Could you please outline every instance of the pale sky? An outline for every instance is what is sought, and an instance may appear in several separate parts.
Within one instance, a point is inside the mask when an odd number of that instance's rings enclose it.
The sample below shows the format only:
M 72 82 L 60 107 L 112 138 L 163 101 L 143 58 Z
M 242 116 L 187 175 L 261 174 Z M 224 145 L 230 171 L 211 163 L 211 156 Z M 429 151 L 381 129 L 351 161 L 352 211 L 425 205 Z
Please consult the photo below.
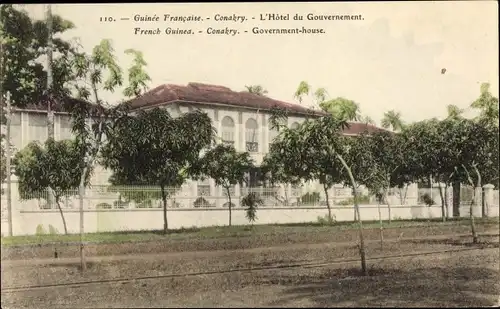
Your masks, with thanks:
M 199 82 L 226 86 L 236 91 L 244 90 L 245 85 L 260 84 L 268 90 L 270 97 L 289 102 L 296 102 L 292 96 L 301 80 L 305 80 L 315 88 L 324 86 L 332 97 L 340 96 L 359 102 L 363 115 L 368 115 L 379 123 L 384 112 L 393 109 L 402 113 L 403 119 L 410 122 L 432 117 L 446 116 L 446 105 L 453 104 L 465 109 L 478 95 L 481 82 L 490 82 L 493 94 L 498 97 L 498 1 L 441 1 L 443 2 L 284 3 L 126 4 L 52 4 L 53 13 L 75 22 L 76 29 L 67 32 L 66 38 L 77 37 L 88 52 L 102 39 L 111 39 L 120 63 L 125 71 L 132 59 L 123 53 L 128 47 L 142 51 L 148 64 L 147 70 L 152 79 L 150 88 L 166 83 L 183 84 Z M 326 15 L 363 14 L 364 21 L 307 21 L 260 21 L 260 13 L 290 13 Z M 324 28 L 326 33 L 313 35 L 298 34 L 272 35 L 251 35 L 252 27 L 269 28 L 302 28 Z M 162 18 L 164 14 L 183 16 L 198 15 L 209 20 L 198 22 L 133 22 L 134 14 L 147 15 L 157 14 Z M 134 27 L 164 29 L 168 27 L 194 30 L 194 35 L 134 35 Z M 241 33 L 234 36 L 205 34 L 208 27 L 237 29 Z M 245 22 L 214 22 L 214 14 L 247 16 Z M 44 18 L 44 5 L 29 4 L 22 6 L 35 18 Z M 112 102 L 123 98 L 119 91 L 104 97 Z M 99 22 L 100 17 L 114 17 L 117 22 Z M 442 67 L 448 69 L 445 75 L 440 74 Z M 301 104 L 309 105 L 312 100 L 308 99 Z M 119 21 L 123 17 L 129 17 L 129 21 Z

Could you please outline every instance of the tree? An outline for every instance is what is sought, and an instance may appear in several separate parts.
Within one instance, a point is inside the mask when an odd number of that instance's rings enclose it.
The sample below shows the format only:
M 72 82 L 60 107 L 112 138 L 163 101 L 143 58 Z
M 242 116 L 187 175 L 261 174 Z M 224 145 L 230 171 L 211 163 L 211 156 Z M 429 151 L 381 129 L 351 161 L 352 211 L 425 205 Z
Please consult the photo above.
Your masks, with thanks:
M 365 117 L 362 117 L 360 121 L 367 124 L 376 125 L 376 123 L 372 118 L 368 116 L 363 116 Z
M 498 98 L 494 97 L 489 90 L 491 85 L 488 83 L 482 83 L 480 89 L 480 96 L 475 101 L 471 103 L 471 107 L 480 110 L 479 118 L 483 119 L 492 124 L 498 126 L 499 112 L 499 103 Z
M 455 120 L 460 118 L 463 112 L 464 111 L 457 106 L 455 105 L 448 105 L 447 108 L 447 119 L 453 119 Z
M 457 173 L 462 169 L 465 174 L 465 180 L 473 187 L 475 187 L 470 204 L 470 214 L 471 230 L 474 244 L 478 242 L 478 238 L 475 227 L 473 208 L 476 203 L 476 191 L 482 191 L 483 178 L 481 172 L 481 167 L 487 166 L 498 165 L 498 161 L 493 162 L 494 158 L 492 154 L 493 147 L 498 146 L 498 131 L 491 123 L 478 121 L 463 120 L 455 129 L 463 136 L 461 146 L 462 153 L 460 153 L 459 162 L 462 166 L 454 166 Z M 482 211 L 484 216 L 484 204 Z
M 320 106 L 324 111 L 329 113 L 333 115 L 337 118 L 341 120 L 352 121 L 358 121 L 361 119 L 360 110 L 359 104 L 352 100 L 340 97 L 330 100 L 321 102 Z
M 307 120 L 295 130 L 285 129 L 280 133 L 278 141 L 281 145 L 273 145 L 271 152 L 279 153 L 287 164 L 290 163 L 293 165 L 284 167 L 284 173 L 299 178 L 303 178 L 310 177 L 309 171 L 315 171 L 321 164 L 316 165 L 310 164 L 320 157 L 324 164 L 329 159 L 333 160 L 326 166 L 330 174 L 326 175 L 325 180 L 336 179 L 338 176 L 339 170 L 347 175 L 350 183 L 353 189 L 353 195 L 357 197 L 357 186 L 358 186 L 350 167 L 344 158 L 345 150 L 344 144 L 345 140 L 341 133 L 344 128 L 348 125 L 345 120 L 341 120 L 331 115 Z M 354 207 L 357 214 L 359 229 L 360 244 L 359 246 L 363 273 L 367 274 L 363 232 L 362 223 L 359 212 L 358 200 L 354 198 Z M 272 118 L 282 118 L 275 114 Z M 301 175 L 301 171 L 302 169 L 305 173 Z M 292 162 L 291 158 L 296 160 Z
M 103 136 L 110 136 L 109 131 L 114 123 L 125 116 L 128 111 L 127 104 L 110 105 L 101 100 L 101 95 L 103 91 L 113 92 L 123 84 L 123 77 L 122 70 L 116 61 L 113 48 L 110 40 L 104 39 L 94 47 L 90 55 L 81 52 L 75 51 L 65 58 L 64 71 L 70 74 L 71 85 L 76 93 L 77 100 L 64 98 L 63 102 L 67 103 L 66 110 L 71 110 L 72 130 L 76 136 L 75 140 L 80 150 L 81 159 L 84 163 L 84 167 L 80 175 L 79 191 L 80 221 L 80 240 L 81 268 L 84 272 L 86 268 L 83 241 L 84 220 L 83 211 L 86 185 L 85 181 L 89 176 L 104 144 Z M 129 83 L 134 85 L 134 78 L 140 79 L 147 77 L 147 73 L 137 75 L 129 74 Z
M 156 185 L 160 187 L 161 197 L 163 207 L 164 233 L 168 233 L 167 202 L 167 197 L 174 192 L 166 189 L 180 187 L 188 177 L 187 169 L 192 169 L 196 164 L 202 150 L 208 148 L 212 143 L 215 135 L 211 120 L 206 113 L 198 111 L 187 113 L 175 118 L 170 115 L 167 110 L 158 108 L 138 112 L 136 116 L 125 117 L 116 122 L 110 133 L 106 147 L 103 149 L 104 165 L 114 172 L 112 180 L 114 185 L 132 184 L 137 185 Z
M 401 113 L 393 110 L 387 111 L 389 112 L 384 113 L 384 116 L 381 122 L 382 127 L 387 129 L 392 127 L 393 132 L 394 131 L 399 131 L 404 127 L 404 123 L 401 118 Z
M 391 220 L 390 204 L 388 198 L 388 192 L 391 187 L 393 174 L 396 170 L 398 162 L 397 151 L 398 146 L 395 139 L 394 134 L 386 131 L 379 131 L 371 133 L 365 132 L 358 136 L 350 138 L 350 144 L 349 155 L 347 156 L 354 173 L 357 177 L 359 183 L 364 185 L 374 193 L 380 195 L 379 201 L 387 204 L 389 213 L 389 223 Z
M 253 224 L 257 218 L 256 214 L 258 206 L 259 206 L 263 205 L 263 201 L 260 197 L 256 192 L 251 192 L 241 199 L 241 204 L 243 207 L 247 207 L 246 212 L 246 218 L 250 221 L 253 226 Z
M 294 96 L 301 104 L 305 96 L 312 95 L 313 96 L 312 100 L 314 104 L 320 107 L 324 111 L 333 115 L 339 120 L 356 121 L 361 119 L 359 103 L 340 97 L 328 100 L 329 94 L 325 88 L 317 88 L 314 92 L 309 82 L 301 81 L 294 95 Z
M 247 92 L 255 94 L 260 96 L 264 96 L 267 95 L 268 92 L 263 86 L 259 85 L 251 85 L 249 86 L 245 86 Z
M 66 235 L 68 232 L 66 221 L 60 203 L 62 197 L 76 195 L 72 192 L 78 188 L 80 181 L 80 175 L 84 167 L 84 163 L 81 159 L 79 145 L 73 141 L 66 140 L 60 141 L 55 141 L 52 139 L 48 139 L 43 147 L 37 142 L 33 142 L 16 154 L 14 160 L 16 167 L 16 174 L 19 180 L 19 193 L 22 199 L 27 199 L 32 198 L 35 193 L 42 192 L 46 192 L 49 188 L 52 189 L 57 207 L 60 213 Z M 84 184 L 88 184 L 90 176 L 88 173 Z
M 238 153 L 232 145 L 231 146 L 220 144 L 207 152 L 200 161 L 196 169 L 197 178 L 209 177 L 214 179 L 216 185 L 221 187 L 224 189 L 228 199 L 229 221 L 229 227 L 232 223 L 232 210 L 231 187 L 233 187 L 237 184 L 241 184 L 244 180 L 246 171 L 247 172 L 253 167 L 253 163 L 248 152 L 244 152 Z
M 405 152 L 406 173 L 413 175 L 414 180 L 430 179 L 432 182 L 445 183 L 444 193 L 440 185 L 439 190 L 441 199 L 442 215 L 443 221 L 447 220 L 448 202 L 447 196 L 449 185 L 461 176 L 456 173 L 455 167 L 460 166 L 460 156 L 466 150 L 460 146 L 465 138 L 458 129 L 462 120 L 447 119 L 440 121 L 436 119 L 432 119 L 415 123 L 403 129 L 401 134 L 402 142 L 401 144 Z
M 12 4 L 5 4 L 0 7 L 0 28 L 2 44 L 5 46 L 1 57 L 2 66 L 9 69 L 2 70 L 0 81 L 3 91 L 2 95 L 8 92 L 11 94 L 12 107 L 21 107 L 39 102 L 46 105 L 50 99 L 59 98 L 69 93 L 68 82 L 72 80 L 71 73 L 67 65 L 68 58 L 74 50 L 73 43 L 56 37 L 52 41 L 55 57 L 52 64 L 53 85 L 50 93 L 46 92 L 47 78 L 47 73 L 39 59 L 48 52 L 48 26 L 46 20 L 33 21 L 24 10 L 16 10 Z M 52 35 L 60 34 L 74 28 L 74 23 L 55 15 L 51 17 Z

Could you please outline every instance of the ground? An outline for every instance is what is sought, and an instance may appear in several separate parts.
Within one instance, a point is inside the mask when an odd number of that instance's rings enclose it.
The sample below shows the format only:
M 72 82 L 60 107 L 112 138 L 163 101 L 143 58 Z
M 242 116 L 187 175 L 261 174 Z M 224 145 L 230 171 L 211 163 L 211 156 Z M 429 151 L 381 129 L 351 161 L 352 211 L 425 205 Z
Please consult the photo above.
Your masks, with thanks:
M 133 245 L 108 244 L 103 252 L 96 247 L 95 253 L 107 253 L 89 257 L 88 270 L 81 276 L 78 267 L 78 258 L 72 258 L 68 251 L 68 258 L 47 260 L 35 259 L 2 260 L 2 308 L 77 308 L 160 307 L 299 307 L 386 306 L 437 307 L 492 306 L 498 299 L 500 286 L 498 225 L 479 225 L 481 244 L 471 245 L 471 236 L 455 236 L 469 232 L 465 225 L 389 229 L 384 231 L 385 241 L 382 248 L 378 240 L 379 229 L 365 230 L 367 261 L 370 277 L 360 276 L 359 254 L 356 243 L 356 230 L 339 230 L 329 238 L 318 232 L 316 242 L 300 233 L 288 237 L 288 243 L 282 234 L 238 238 L 214 239 L 194 241 L 177 241 L 177 245 L 167 248 L 176 242 L 157 243 L 159 250 L 151 250 L 152 244 L 137 244 L 140 249 L 132 250 Z M 31 289 L 11 290 L 31 285 Z M 111 245 L 116 249 L 111 256 Z M 43 256 L 35 253 L 30 256 Z

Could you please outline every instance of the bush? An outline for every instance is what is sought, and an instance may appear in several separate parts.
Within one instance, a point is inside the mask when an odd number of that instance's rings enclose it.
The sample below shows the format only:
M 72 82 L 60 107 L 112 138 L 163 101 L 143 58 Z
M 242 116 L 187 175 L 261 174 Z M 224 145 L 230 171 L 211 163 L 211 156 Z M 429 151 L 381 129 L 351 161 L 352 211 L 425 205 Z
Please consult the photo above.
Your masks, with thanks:
M 110 204 L 106 203 L 100 203 L 96 205 L 96 209 L 110 209 L 113 207 Z
M 58 231 L 54 226 L 50 225 L 49 226 L 49 234 L 52 235 L 57 235 L 58 233 Z
M 319 204 L 320 200 L 320 193 L 318 192 L 308 192 L 302 196 L 301 199 L 301 204 L 304 205 L 315 205 Z
M 136 208 L 152 208 L 153 206 L 152 200 L 148 199 L 140 203 L 138 203 L 136 204 Z
M 129 204 L 129 202 L 120 200 L 116 200 L 118 201 L 114 201 L 113 206 L 113 208 L 117 208 L 121 209 L 128 208 Z
M 335 215 L 331 215 L 334 217 L 332 218 L 331 218 L 327 215 L 322 216 L 324 217 L 318 216 L 317 218 L 317 222 L 322 225 L 331 225 L 331 224 L 336 222 L 335 217 Z
M 254 192 L 250 192 L 249 194 L 242 198 L 241 203 L 242 206 L 247 207 L 246 212 L 246 218 L 253 224 L 257 218 L 256 213 L 258 206 L 260 206 L 264 204 L 263 200 L 262 199 L 258 194 Z
M 361 195 L 357 197 L 357 200 L 358 204 L 366 204 L 370 203 L 370 196 L 368 195 Z M 352 198 L 346 199 L 348 200 L 341 201 L 336 204 L 346 206 L 350 205 L 354 205 L 354 198 L 350 197 Z
M 205 207 L 209 207 L 211 206 L 209 202 L 204 198 L 203 197 L 199 197 L 194 201 L 193 206 L 196 208 Z
M 36 228 L 36 233 L 34 233 L 38 236 L 42 235 L 46 235 L 47 233 L 45 229 L 42 224 L 38 224 Z
M 420 197 L 420 200 L 426 205 L 430 207 L 430 206 L 435 205 L 435 201 L 431 198 L 430 194 L 426 193 Z

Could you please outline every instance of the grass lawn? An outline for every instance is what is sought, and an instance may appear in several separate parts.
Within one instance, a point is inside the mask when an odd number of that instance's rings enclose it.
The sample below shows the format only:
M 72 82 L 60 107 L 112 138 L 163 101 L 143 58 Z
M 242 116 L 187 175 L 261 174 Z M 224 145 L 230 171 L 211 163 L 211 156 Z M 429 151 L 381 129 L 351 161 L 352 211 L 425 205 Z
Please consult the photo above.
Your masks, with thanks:
M 333 226 L 317 223 L 305 223 L 245 226 L 224 226 L 170 230 L 166 236 L 161 230 L 89 233 L 84 235 L 84 241 L 92 243 L 111 243 L 134 242 L 141 242 L 165 240 L 190 240 L 228 238 L 232 237 L 261 236 L 267 237 L 280 234 L 292 234 L 315 233 L 322 232 L 357 229 L 358 225 L 354 222 L 337 222 Z M 2 237 L 1 242 L 2 247 L 7 247 L 19 245 L 38 245 L 54 243 L 64 243 L 73 244 L 80 241 L 80 234 L 59 235 L 34 235 L 24 236 Z M 393 220 L 390 224 L 384 221 L 384 228 L 399 228 L 423 226 L 427 227 L 431 226 L 434 227 L 454 225 L 466 226 L 469 225 L 469 220 L 465 218 L 450 219 L 446 222 L 442 222 L 438 217 L 437 219 L 407 220 Z M 477 225 L 484 224 L 498 224 L 499 218 L 476 218 Z M 364 221 L 363 225 L 365 229 L 379 228 L 379 222 L 375 221 Z

